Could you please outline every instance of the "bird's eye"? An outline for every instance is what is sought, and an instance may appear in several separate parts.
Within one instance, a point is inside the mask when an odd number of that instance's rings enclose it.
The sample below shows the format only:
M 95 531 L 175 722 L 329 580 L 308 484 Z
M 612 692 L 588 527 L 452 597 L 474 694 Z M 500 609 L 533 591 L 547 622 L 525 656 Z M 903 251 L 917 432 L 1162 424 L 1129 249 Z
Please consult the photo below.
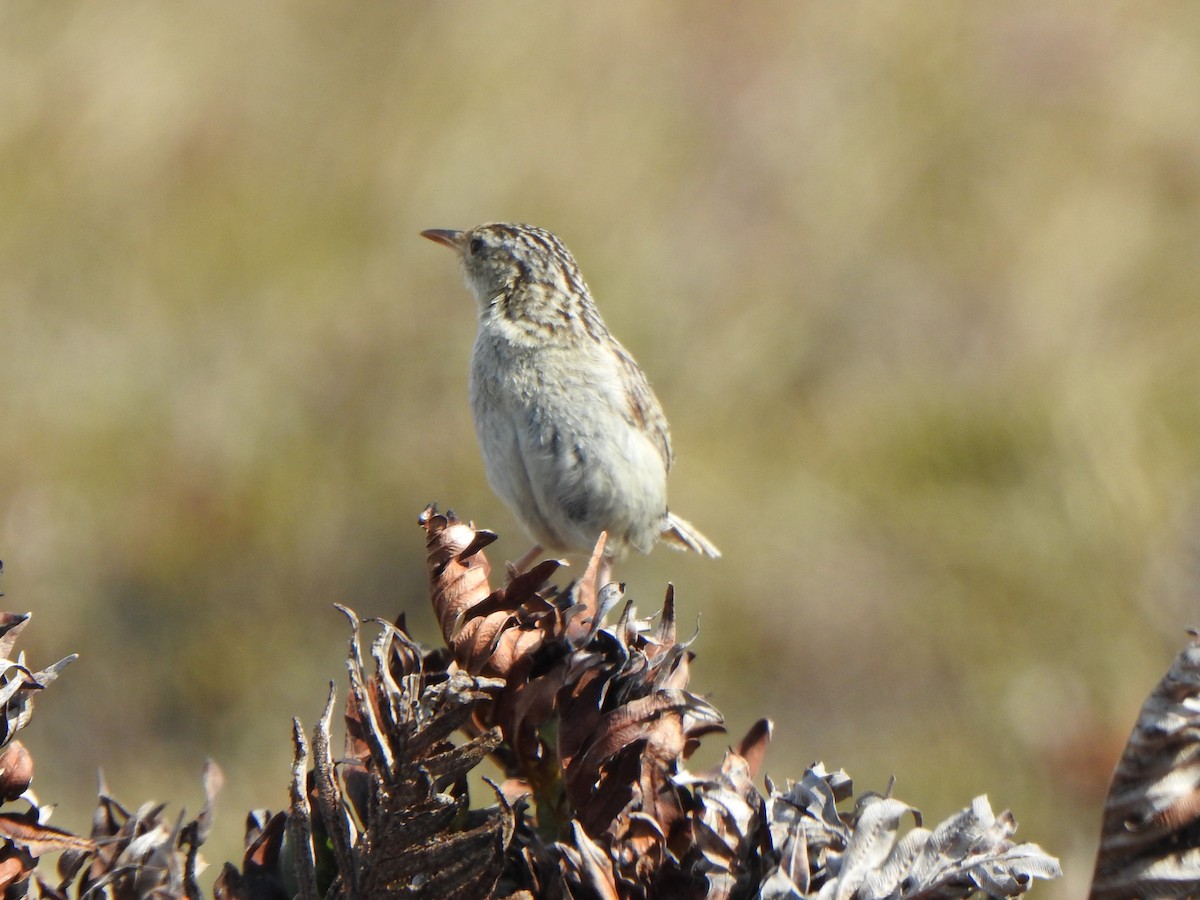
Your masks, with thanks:
M 483 240 L 479 237 L 473 237 L 469 243 L 469 251 L 473 256 L 481 252 L 484 246 Z

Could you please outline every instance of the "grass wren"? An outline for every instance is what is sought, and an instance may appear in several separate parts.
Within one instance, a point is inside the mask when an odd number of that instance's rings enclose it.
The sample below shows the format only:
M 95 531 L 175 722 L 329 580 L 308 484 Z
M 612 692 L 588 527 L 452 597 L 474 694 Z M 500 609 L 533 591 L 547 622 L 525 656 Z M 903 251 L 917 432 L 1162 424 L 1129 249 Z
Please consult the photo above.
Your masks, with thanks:
M 462 264 L 466 282 L 477 300 L 479 325 L 471 360 L 469 391 L 475 426 L 489 484 L 538 544 L 516 564 L 520 570 L 544 549 L 559 552 L 590 552 L 601 531 L 607 532 L 605 570 L 630 548 L 645 553 L 658 541 L 713 557 L 721 554 L 694 526 L 667 510 L 666 480 L 673 458 L 667 421 L 642 369 L 605 326 L 573 256 L 556 236 L 540 227 L 493 222 L 464 231 L 431 229 L 421 235 L 455 250 Z

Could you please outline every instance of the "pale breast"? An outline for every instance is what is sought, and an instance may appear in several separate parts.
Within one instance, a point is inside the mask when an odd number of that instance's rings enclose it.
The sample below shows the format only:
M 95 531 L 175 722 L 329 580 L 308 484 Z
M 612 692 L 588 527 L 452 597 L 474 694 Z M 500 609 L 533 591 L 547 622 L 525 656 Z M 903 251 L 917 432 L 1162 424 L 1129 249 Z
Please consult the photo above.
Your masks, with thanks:
M 489 483 L 538 542 L 555 549 L 587 551 L 602 529 L 608 531 L 614 551 L 630 545 L 644 552 L 650 548 L 666 514 L 666 463 L 660 438 L 630 417 L 626 384 L 614 358 L 589 359 L 587 354 L 565 354 L 557 347 L 517 347 L 482 331 L 476 342 L 471 371 L 471 401 Z

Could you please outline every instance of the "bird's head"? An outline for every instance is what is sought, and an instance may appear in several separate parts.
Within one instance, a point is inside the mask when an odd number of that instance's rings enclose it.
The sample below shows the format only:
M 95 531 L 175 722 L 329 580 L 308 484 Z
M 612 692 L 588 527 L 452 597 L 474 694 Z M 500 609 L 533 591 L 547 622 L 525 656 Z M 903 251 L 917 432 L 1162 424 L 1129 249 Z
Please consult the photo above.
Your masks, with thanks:
M 522 224 L 488 223 L 464 231 L 432 229 L 421 232 L 422 236 L 455 250 L 463 266 L 466 283 L 476 297 L 482 317 L 496 312 L 512 319 L 522 319 L 549 324 L 577 313 L 576 308 L 580 303 L 590 305 L 590 295 L 573 256 L 556 236 L 542 228 Z

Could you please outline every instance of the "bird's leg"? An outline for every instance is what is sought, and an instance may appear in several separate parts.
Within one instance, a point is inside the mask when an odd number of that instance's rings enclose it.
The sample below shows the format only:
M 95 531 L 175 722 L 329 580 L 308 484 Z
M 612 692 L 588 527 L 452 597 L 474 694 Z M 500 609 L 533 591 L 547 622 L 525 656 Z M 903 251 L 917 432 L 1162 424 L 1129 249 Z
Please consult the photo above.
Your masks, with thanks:
M 508 564 L 508 570 L 511 578 L 521 574 L 528 569 L 531 564 L 542 554 L 544 548 L 540 544 L 536 544 L 514 562 Z

